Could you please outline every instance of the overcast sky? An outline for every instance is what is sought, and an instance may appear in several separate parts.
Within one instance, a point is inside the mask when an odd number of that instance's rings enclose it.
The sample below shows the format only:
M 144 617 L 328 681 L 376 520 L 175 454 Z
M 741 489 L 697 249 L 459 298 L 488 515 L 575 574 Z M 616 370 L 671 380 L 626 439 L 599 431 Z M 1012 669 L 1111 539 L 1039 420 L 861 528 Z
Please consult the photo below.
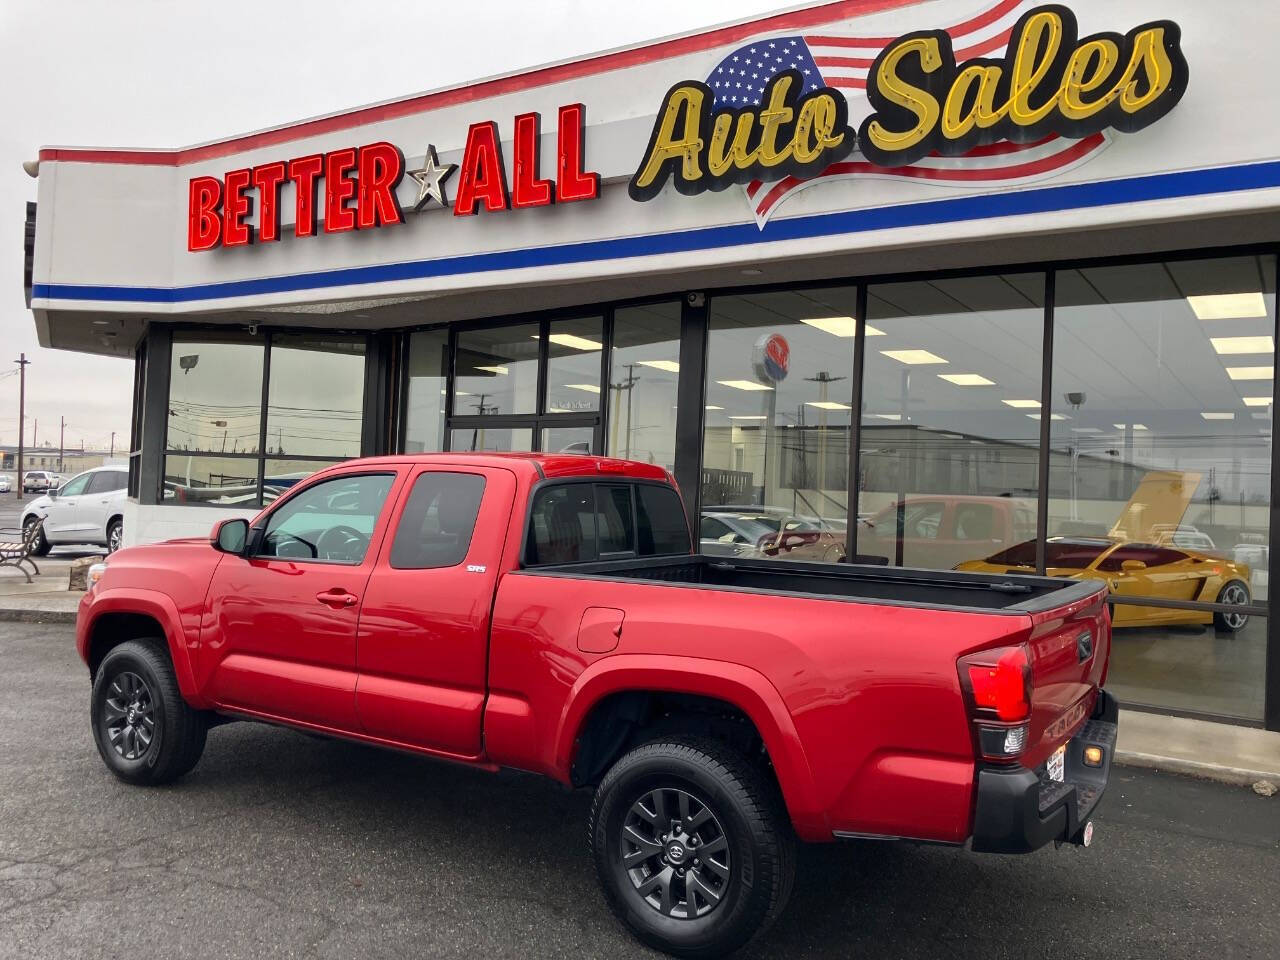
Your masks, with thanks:
M 378 0 L 356 5 L 347 0 L 312 0 L 305 4 L 274 4 L 253 0 L 221 0 L 216 4 L 147 0 L 4 0 L 0 5 L 0 89 L 5 93 L 0 134 L 0 240 L 0 312 L 0 444 L 17 442 L 18 377 L 5 375 L 21 351 L 28 353 L 27 442 L 38 418 L 38 442 L 56 441 L 59 417 L 67 417 L 67 446 L 105 446 L 114 430 L 119 451 L 130 425 L 131 362 L 38 348 L 33 320 L 23 301 L 21 240 L 25 201 L 36 199 L 36 184 L 20 168 L 43 144 L 166 148 L 184 146 L 500 73 L 737 20 L 790 5 L 784 0 L 648 0 L 644 5 L 595 0 L 488 0 L 479 4 Z

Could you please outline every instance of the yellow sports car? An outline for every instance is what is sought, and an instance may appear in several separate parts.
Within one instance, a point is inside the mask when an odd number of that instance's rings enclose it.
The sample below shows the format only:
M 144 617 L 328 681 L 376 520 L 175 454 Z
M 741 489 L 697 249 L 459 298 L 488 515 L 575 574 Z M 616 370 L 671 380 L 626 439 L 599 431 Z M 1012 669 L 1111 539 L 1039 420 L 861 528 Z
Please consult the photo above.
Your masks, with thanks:
M 1167 545 L 1131 542 L 1115 537 L 1082 538 L 1054 537 L 1046 540 L 1046 571 L 1049 576 L 1104 580 L 1115 598 L 1152 598 L 1246 606 L 1251 603 L 1249 566 L 1209 553 Z M 1233 633 L 1244 628 L 1249 618 L 1246 613 L 1226 612 L 1216 613 L 1119 603 L 1113 607 L 1113 624 L 1118 627 L 1143 627 L 1163 625 L 1213 625 L 1220 630 Z M 982 560 L 962 563 L 954 569 L 990 573 L 1035 573 L 1036 545 L 1032 539 Z

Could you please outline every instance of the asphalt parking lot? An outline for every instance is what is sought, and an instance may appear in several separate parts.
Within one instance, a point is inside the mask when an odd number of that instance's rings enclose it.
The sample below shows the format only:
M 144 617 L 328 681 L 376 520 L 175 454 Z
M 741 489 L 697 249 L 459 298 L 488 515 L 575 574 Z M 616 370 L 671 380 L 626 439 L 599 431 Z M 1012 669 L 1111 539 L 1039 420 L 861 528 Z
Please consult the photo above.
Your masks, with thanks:
M 102 767 L 88 734 L 86 674 L 75 656 L 71 627 L 0 623 L 4 681 L 0 698 L 0 958 L 238 957 L 610 957 L 657 956 L 630 940 L 606 912 L 587 858 L 584 825 L 589 798 L 530 775 L 485 773 L 243 722 L 215 729 L 197 770 L 174 787 L 140 790 L 119 784 Z M 1121 768 L 1103 805 L 1095 846 L 1007 859 L 943 848 L 868 841 L 802 850 L 795 896 L 777 927 L 744 954 L 753 957 L 1273 957 L 1280 934 L 1280 798 L 1263 799 L 1246 790 Z

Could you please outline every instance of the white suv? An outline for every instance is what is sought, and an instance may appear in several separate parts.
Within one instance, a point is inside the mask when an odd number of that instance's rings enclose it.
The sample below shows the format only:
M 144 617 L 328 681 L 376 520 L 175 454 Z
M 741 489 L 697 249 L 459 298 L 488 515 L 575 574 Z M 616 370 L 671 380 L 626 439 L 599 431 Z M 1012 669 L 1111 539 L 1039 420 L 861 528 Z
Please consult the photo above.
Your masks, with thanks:
M 124 504 L 127 498 L 127 469 L 121 466 L 103 466 L 77 475 L 47 495 L 37 498 L 25 506 L 22 524 L 24 529 L 39 518 L 45 519 L 42 535 L 35 552 L 39 557 L 47 554 L 51 546 L 61 544 L 93 544 L 106 547 L 109 553 L 119 549 L 122 543 Z

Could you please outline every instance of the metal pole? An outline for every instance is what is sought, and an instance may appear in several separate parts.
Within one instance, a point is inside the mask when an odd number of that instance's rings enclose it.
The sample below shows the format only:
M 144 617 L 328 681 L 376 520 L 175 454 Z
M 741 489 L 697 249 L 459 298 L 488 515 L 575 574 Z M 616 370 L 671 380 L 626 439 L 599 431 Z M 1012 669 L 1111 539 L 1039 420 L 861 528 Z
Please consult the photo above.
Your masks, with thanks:
M 111 434 L 110 448 L 110 452 L 109 457 L 113 459 L 114 457 L 114 439 L 116 435 L 116 431 L 112 431 Z
M 65 426 L 65 416 L 60 417 L 60 431 L 59 454 L 59 465 L 58 472 L 61 473 L 64 471 L 64 448 Z
M 18 429 L 17 474 L 15 495 L 20 501 L 23 495 L 24 449 L 25 401 L 25 366 L 30 363 L 23 352 L 16 362 L 20 369 L 20 411 Z

